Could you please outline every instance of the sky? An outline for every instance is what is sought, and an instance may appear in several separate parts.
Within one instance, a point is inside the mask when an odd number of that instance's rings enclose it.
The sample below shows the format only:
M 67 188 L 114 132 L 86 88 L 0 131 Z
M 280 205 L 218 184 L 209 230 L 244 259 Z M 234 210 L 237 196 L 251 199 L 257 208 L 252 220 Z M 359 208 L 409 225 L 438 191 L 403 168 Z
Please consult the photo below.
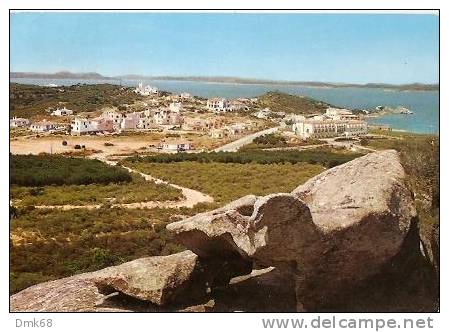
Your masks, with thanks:
M 424 83 L 439 83 L 439 16 L 428 14 L 323 14 L 301 13 L 277 14 L 249 13 L 132 13 L 18 12 L 10 15 L 10 71 L 53 72 L 68 70 L 74 72 L 97 72 L 106 76 L 111 76 L 128 74 L 182 76 L 232 76 L 263 79 L 359 83 L 375 82 L 397 84 L 417 82 Z

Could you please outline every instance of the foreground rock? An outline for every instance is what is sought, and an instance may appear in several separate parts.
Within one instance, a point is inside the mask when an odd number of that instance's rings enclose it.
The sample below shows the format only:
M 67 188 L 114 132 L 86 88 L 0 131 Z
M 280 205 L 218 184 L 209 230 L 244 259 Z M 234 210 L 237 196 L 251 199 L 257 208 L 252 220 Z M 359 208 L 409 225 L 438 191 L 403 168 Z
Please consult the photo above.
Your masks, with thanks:
M 177 240 L 201 257 L 239 257 L 244 260 L 251 260 L 261 266 L 276 266 L 296 275 L 298 310 L 313 310 L 329 298 L 376 274 L 398 253 L 416 215 L 411 194 L 405 184 L 405 175 L 396 151 L 388 150 L 367 155 L 324 172 L 297 188 L 290 194 L 276 194 L 263 197 L 247 196 L 215 211 L 201 214 L 167 226 Z
M 190 251 L 184 251 L 174 255 L 142 258 L 119 265 L 94 272 L 79 275 L 33 286 L 11 296 L 11 305 L 12 311 L 97 311 L 97 306 L 101 305 L 107 298 L 116 293 L 159 306 L 164 306 L 175 303 L 193 302 L 204 299 L 213 287 L 227 284 L 233 276 L 251 273 L 251 265 L 245 262 L 240 261 L 236 263 L 228 260 L 222 260 L 218 261 L 210 260 L 206 262 Z

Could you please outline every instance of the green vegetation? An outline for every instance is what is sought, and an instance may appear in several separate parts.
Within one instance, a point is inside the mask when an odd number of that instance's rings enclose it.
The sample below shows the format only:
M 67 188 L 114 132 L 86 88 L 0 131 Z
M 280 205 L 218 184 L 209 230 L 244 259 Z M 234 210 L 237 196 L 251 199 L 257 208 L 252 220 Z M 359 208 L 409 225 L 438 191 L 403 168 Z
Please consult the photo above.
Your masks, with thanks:
M 307 180 L 323 171 L 325 167 L 303 163 L 269 164 L 265 165 L 253 163 L 246 164 L 224 163 L 177 162 L 168 164 L 141 162 L 128 162 L 129 166 L 139 170 L 171 182 L 207 193 L 213 197 L 218 205 L 226 203 L 248 194 L 263 195 L 276 192 L 289 192 Z
M 324 113 L 327 108 L 332 105 L 321 101 L 318 101 L 308 97 L 298 96 L 288 94 L 276 91 L 277 92 L 269 92 L 263 95 L 258 97 L 257 105 L 261 108 L 268 108 L 272 111 L 277 112 L 281 112 L 297 114 L 319 114 Z
M 253 142 L 242 147 L 240 151 L 244 151 L 262 149 L 284 148 L 291 147 L 295 147 L 311 145 L 317 145 L 326 143 L 326 142 L 318 139 L 312 138 L 305 140 L 296 139 L 294 142 L 288 142 L 285 137 L 278 133 L 269 134 L 257 137 Z
M 91 210 L 81 209 L 67 211 L 24 208 L 17 211 L 17 216 L 11 220 L 10 247 L 10 279 L 11 293 L 17 292 L 29 286 L 43 281 L 56 279 L 75 274 L 95 270 L 145 256 L 162 255 L 168 255 L 184 249 L 175 243 L 165 229 L 165 225 L 169 222 L 179 220 L 175 215 L 184 212 L 183 210 L 165 209 L 138 210 L 114 208 L 104 208 Z
M 270 134 L 269 134 L 257 137 L 253 140 L 253 143 L 258 146 L 265 147 L 263 148 L 280 147 L 284 147 L 288 145 L 286 138 L 278 134 L 274 133 Z
M 94 84 L 90 85 L 80 84 L 58 88 L 24 84 L 10 83 L 10 116 L 30 118 L 36 115 L 46 115 L 46 108 L 57 108 L 59 103 L 63 103 L 66 107 L 75 111 L 81 111 L 86 112 L 93 111 L 106 106 L 118 106 L 121 104 L 129 104 L 142 99 L 142 97 L 134 93 L 131 89 L 109 84 Z
M 162 154 L 158 154 L 142 157 L 136 156 L 125 159 L 125 162 L 167 163 L 189 161 L 194 161 L 202 163 L 208 163 L 212 162 L 223 163 L 230 163 L 245 164 L 249 163 L 266 164 L 289 163 L 294 164 L 303 162 L 313 164 L 319 164 L 327 168 L 336 166 L 351 160 L 362 155 L 357 153 L 347 152 L 342 153 L 331 149 L 325 149 L 323 148 L 304 151 L 268 151 L 258 150 L 231 152 L 214 152 L 192 153 Z M 131 167 L 135 167 L 132 163 Z
M 37 156 L 31 155 L 10 155 L 10 185 L 28 186 L 32 187 L 50 185 L 76 185 L 99 184 L 104 184 L 126 182 L 130 182 L 132 179 L 129 172 L 119 167 L 111 166 L 105 164 L 97 160 L 91 160 L 79 158 L 70 158 L 52 155 L 41 155 Z
M 132 175 L 133 181 L 128 183 L 100 185 L 96 184 L 82 185 L 45 186 L 43 187 L 26 187 L 12 186 L 10 189 L 11 198 L 15 200 L 20 200 L 20 206 L 53 205 L 78 205 L 95 204 L 120 203 L 129 203 L 151 201 L 173 201 L 183 198 L 181 189 L 177 189 L 165 184 L 157 184 L 151 181 L 147 181 L 139 175 Z

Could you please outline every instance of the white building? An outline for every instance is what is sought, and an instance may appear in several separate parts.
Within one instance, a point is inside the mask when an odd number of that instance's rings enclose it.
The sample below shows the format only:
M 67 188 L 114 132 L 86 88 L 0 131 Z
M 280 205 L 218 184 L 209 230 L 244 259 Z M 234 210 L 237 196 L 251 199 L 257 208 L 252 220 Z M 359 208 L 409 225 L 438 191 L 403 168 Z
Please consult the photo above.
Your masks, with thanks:
M 352 111 L 346 109 L 336 108 L 328 107 L 324 116 L 332 120 L 358 120 L 359 116 L 352 113 Z
M 191 94 L 186 92 L 184 92 L 180 94 L 180 98 L 183 100 L 188 100 L 192 98 Z
M 158 94 L 159 92 L 158 88 L 157 87 L 153 87 L 149 85 L 148 85 L 144 87 L 142 82 L 140 83 L 139 83 L 137 88 L 134 91 L 134 92 L 144 96 L 148 96 L 154 94 Z
M 66 116 L 73 115 L 74 111 L 66 108 L 66 107 L 62 108 L 63 109 L 58 108 L 51 113 L 51 115 L 56 116 Z
M 212 111 L 217 112 L 224 112 L 231 111 L 231 105 L 229 101 L 227 99 L 223 98 L 212 98 L 207 101 L 207 108 Z
M 357 120 L 326 120 L 309 119 L 292 124 L 293 130 L 298 136 L 304 139 L 311 138 L 325 138 L 342 136 L 347 137 L 362 135 L 367 133 L 367 124 L 365 121 Z
M 25 127 L 29 125 L 30 124 L 30 120 L 23 118 L 12 117 L 14 118 L 10 119 L 10 127 Z
M 156 124 L 161 125 L 180 125 L 183 123 L 183 119 L 181 115 L 179 113 L 175 112 L 171 112 L 170 110 L 166 109 L 161 109 L 159 110 L 154 112 L 154 119 Z
M 178 102 L 172 102 L 171 104 L 170 102 L 169 109 L 172 113 L 173 112 L 179 113 L 183 111 L 183 107 L 182 103 Z
M 120 113 L 114 110 L 107 110 L 109 111 L 104 111 L 101 116 L 101 118 L 112 120 L 115 127 L 118 128 L 119 128 L 121 124 L 123 119 L 123 115 Z
M 153 117 L 149 117 L 143 116 L 145 117 L 140 118 L 138 123 L 137 126 L 138 129 L 154 129 L 158 127 Z
M 173 141 L 171 142 L 164 142 L 162 145 L 162 150 L 169 152 L 178 152 L 187 151 L 192 149 L 192 145 L 190 142 L 178 141 Z
M 52 130 L 55 130 L 56 128 L 55 124 L 48 122 L 44 120 L 44 121 L 33 123 L 31 124 L 30 129 L 31 131 L 39 133 L 48 132 Z
M 97 127 L 95 123 L 94 123 L 90 120 L 86 118 L 76 118 L 71 121 L 71 135 L 80 135 L 95 132 L 97 131 Z

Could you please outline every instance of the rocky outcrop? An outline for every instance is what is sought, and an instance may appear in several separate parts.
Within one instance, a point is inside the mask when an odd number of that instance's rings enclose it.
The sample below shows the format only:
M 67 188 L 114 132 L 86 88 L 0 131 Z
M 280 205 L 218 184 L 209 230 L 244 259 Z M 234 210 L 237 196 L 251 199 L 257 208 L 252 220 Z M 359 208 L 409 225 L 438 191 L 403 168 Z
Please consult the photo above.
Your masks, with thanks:
M 280 193 L 259 197 L 252 195 L 243 197 L 221 208 L 194 216 L 168 225 L 167 229 L 189 250 L 170 256 L 144 258 L 102 270 L 33 286 L 11 297 L 12 311 L 222 311 L 430 311 L 437 307 L 437 292 L 433 284 L 435 275 L 421 252 L 418 224 L 412 196 L 405 184 L 405 175 L 397 153 L 390 150 L 370 154 L 328 170 L 311 179 L 290 193 Z M 250 273 L 252 268 L 263 269 Z
M 405 175 L 396 151 L 391 150 L 370 154 L 324 172 L 295 189 L 291 194 L 276 194 L 263 197 L 247 196 L 220 209 L 198 215 L 166 226 L 178 241 L 201 257 L 237 257 L 265 266 L 275 266 L 296 275 L 299 310 L 307 309 L 313 310 L 327 298 L 379 272 L 383 265 L 398 253 L 413 220 L 416 216 L 411 194 L 404 183 Z
M 227 284 L 233 276 L 240 275 L 251 272 L 251 265 L 243 261 L 233 262 L 229 260 L 203 260 L 190 251 L 185 251 L 167 256 L 148 257 L 139 259 L 111 268 L 100 271 L 95 275 L 95 283 L 102 293 L 108 294 L 117 291 L 137 299 L 147 301 L 159 305 L 165 305 L 177 302 L 182 302 L 186 296 L 191 300 L 203 298 L 209 292 L 211 287 Z
M 74 276 L 33 286 L 11 297 L 11 306 L 13 311 L 98 311 L 106 299 L 119 293 L 127 297 L 161 306 L 183 303 L 187 300 L 191 302 L 200 301 L 206 298 L 212 287 L 226 285 L 233 276 L 243 275 L 251 272 L 251 265 L 244 261 L 233 262 L 229 260 L 207 260 L 201 259 L 190 251 L 184 251 L 179 253 L 167 256 L 146 257 L 94 272 Z

